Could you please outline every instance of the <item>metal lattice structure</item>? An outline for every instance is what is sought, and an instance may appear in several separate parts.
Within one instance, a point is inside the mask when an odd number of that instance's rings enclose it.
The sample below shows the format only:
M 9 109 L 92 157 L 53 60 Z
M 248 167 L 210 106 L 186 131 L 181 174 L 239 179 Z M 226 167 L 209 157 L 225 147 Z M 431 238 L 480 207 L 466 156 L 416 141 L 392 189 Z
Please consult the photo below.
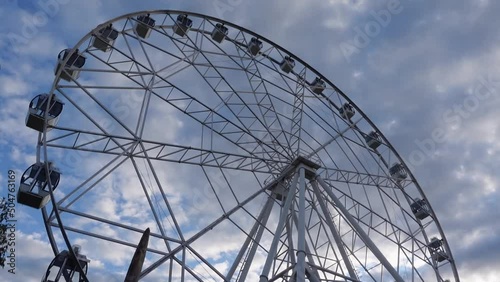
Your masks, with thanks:
M 297 57 L 264 37 L 229 22 L 200 14 L 176 11 L 150 11 L 125 15 L 99 25 L 72 48 L 61 52 L 56 69 L 56 78 L 49 96 L 65 104 L 59 119 L 45 124 L 38 140 L 37 162 L 57 165 L 62 174 L 58 188 L 52 194 L 52 201 L 42 209 L 49 238 L 56 255 L 63 244 L 61 238 L 82 245 L 91 261 L 88 275 L 92 278 L 92 262 L 96 261 L 118 276 L 132 255 L 143 230 L 149 226 L 151 232 L 148 253 L 141 277 L 142 281 L 428 281 L 459 280 L 452 254 L 442 229 L 420 186 L 389 142 L 359 108 L 327 78 Z

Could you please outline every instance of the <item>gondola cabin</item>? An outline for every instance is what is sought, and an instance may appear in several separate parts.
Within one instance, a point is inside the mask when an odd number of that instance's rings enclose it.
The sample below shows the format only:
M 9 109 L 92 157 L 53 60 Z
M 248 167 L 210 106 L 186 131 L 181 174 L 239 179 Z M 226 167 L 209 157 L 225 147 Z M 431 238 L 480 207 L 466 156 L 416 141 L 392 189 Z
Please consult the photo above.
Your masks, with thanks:
M 247 46 L 247 49 L 249 53 L 253 56 L 257 56 L 260 51 L 263 47 L 263 43 L 255 37 L 252 37 L 250 41 Z
M 441 250 L 439 251 L 435 251 L 437 252 L 432 253 L 432 257 L 435 261 L 440 262 L 444 261 L 449 259 L 449 257 L 445 251 Z
M 62 111 L 64 104 L 53 95 L 52 95 L 51 99 L 49 94 L 40 94 L 33 98 L 30 103 L 29 106 L 25 122 L 26 126 L 43 133 L 45 123 L 47 125 L 47 130 L 50 130 L 52 126 L 55 126 Z M 49 103 L 49 97 L 50 99 L 50 106 Z
M 84 56 L 79 53 L 78 49 L 75 50 L 75 52 L 71 53 L 71 49 L 64 49 L 59 53 L 57 62 L 54 73 L 55 73 L 55 76 L 63 65 L 64 67 L 61 72 L 60 77 L 65 80 L 68 81 L 79 79 L 78 78 L 80 74 L 80 69 L 84 66 L 86 59 Z M 65 59 L 69 56 L 68 60 Z
M 184 37 L 192 26 L 193 23 L 191 19 L 190 20 L 186 14 L 182 14 L 177 16 L 176 22 L 173 27 L 173 29 L 174 33 L 182 37 Z
M 310 84 L 310 88 L 313 93 L 317 94 L 321 94 L 326 88 L 326 83 L 318 77 L 316 77 L 314 81 Z
M 217 23 L 214 28 L 211 34 L 211 38 L 215 41 L 219 43 L 221 43 L 228 34 L 228 28 L 226 27 L 222 24 L 221 23 Z
M 285 56 L 281 62 L 280 65 L 281 70 L 286 73 L 290 73 L 293 69 L 295 66 L 295 61 L 291 58 L 289 56 Z
M 442 245 L 442 240 L 440 240 L 435 237 L 433 237 L 428 245 L 429 248 L 433 250 L 440 248 Z
M 341 117 L 347 120 L 350 120 L 355 114 L 355 110 L 354 108 L 351 104 L 347 103 L 346 103 L 342 105 L 342 106 L 339 110 L 339 115 L 340 113 Z
M 370 133 L 365 136 L 365 141 L 368 147 L 369 147 L 374 150 L 378 148 L 382 143 L 382 139 L 379 134 L 375 131 L 371 131 Z
M 57 188 L 60 180 L 60 172 L 50 163 L 38 163 L 34 164 L 27 169 L 22 176 L 17 196 L 18 203 L 39 209 L 45 206 L 50 199 L 49 180 L 53 191 Z M 46 168 L 48 165 L 48 172 Z
M 399 163 L 395 163 L 389 170 L 389 173 L 392 178 L 397 181 L 400 181 L 406 179 L 408 175 L 403 165 Z
M 443 240 L 438 239 L 434 237 L 433 237 L 428 245 L 429 250 L 434 261 L 441 262 L 448 259 L 449 259 L 449 257 L 445 251 L 443 247 Z
M 136 34 L 140 37 L 145 39 L 149 37 L 151 33 L 151 31 L 155 26 L 155 19 L 151 18 L 149 14 L 145 15 L 141 15 L 136 18 L 136 23 L 134 27 Z
M 99 30 L 96 35 L 94 35 L 92 42 L 92 46 L 104 52 L 105 52 L 109 51 L 112 47 L 119 34 L 117 30 L 113 28 L 111 24 Z
M 429 208 L 429 207 L 425 199 L 422 199 L 416 198 L 414 203 L 411 204 L 410 207 L 412 211 L 416 218 L 422 220 L 429 216 L 430 215 Z
M 42 277 L 42 282 L 47 282 L 70 281 L 79 282 L 84 281 L 83 276 L 87 274 L 88 269 L 88 265 L 90 261 L 86 256 L 80 253 L 80 246 L 76 245 L 72 247 L 77 259 L 76 261 L 71 255 L 69 251 L 65 250 L 56 255 L 56 256 L 49 265 L 49 266 L 43 278 Z M 80 265 L 83 272 L 83 274 L 78 270 L 77 260 Z

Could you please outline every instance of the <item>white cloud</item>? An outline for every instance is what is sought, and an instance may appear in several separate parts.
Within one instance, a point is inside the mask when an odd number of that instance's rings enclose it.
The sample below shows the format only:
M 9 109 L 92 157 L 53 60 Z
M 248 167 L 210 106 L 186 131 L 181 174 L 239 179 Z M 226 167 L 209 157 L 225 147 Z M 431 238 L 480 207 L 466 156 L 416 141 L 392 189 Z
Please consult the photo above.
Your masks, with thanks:
M 4 77 L 0 77 L 0 85 L 2 85 L 0 91 L 1 91 L 7 96 L 20 96 L 24 95 L 29 92 L 29 85 L 19 77 L 16 78 L 3 76 Z

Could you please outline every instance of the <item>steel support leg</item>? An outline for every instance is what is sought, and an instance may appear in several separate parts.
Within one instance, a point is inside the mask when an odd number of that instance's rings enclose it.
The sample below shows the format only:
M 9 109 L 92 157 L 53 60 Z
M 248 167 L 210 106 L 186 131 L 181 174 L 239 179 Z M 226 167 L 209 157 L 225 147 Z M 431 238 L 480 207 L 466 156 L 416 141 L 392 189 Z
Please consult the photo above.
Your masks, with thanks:
M 342 239 L 338 233 L 333 221 L 328 210 L 326 204 L 325 206 L 324 200 L 319 190 L 319 188 L 316 182 L 312 181 L 311 183 L 313 187 L 315 193 L 317 197 L 317 201 L 319 204 L 322 211 L 325 216 L 326 222 L 331 232 L 336 243 L 342 258 L 347 268 L 350 277 L 357 280 L 358 278 L 354 269 L 348 257 L 344 247 L 342 243 Z
M 287 237 L 288 243 L 288 252 L 290 263 L 291 265 L 295 266 L 296 262 L 296 255 L 294 252 L 293 233 L 293 226 L 291 226 L 290 222 L 286 222 L 285 228 L 286 228 Z
M 280 240 L 281 234 L 285 225 L 289 212 L 290 207 L 292 202 L 294 198 L 296 188 L 299 175 L 295 174 L 288 192 L 287 196 L 278 225 L 276 229 L 272 243 L 270 248 L 268 254 L 267 258 L 260 276 L 259 282 L 268 282 L 269 280 L 268 276 L 275 256 L 277 251 L 278 244 Z
M 328 195 L 333 201 L 337 208 L 341 211 L 343 215 L 354 229 L 360 238 L 376 257 L 397 282 L 404 282 L 404 281 L 399 274 L 389 262 L 383 254 L 377 247 L 346 208 L 342 205 L 341 201 L 335 196 L 331 189 L 324 181 L 321 177 L 317 176 L 317 182 L 321 185 Z
M 306 241 L 305 248 L 306 252 L 306 256 L 308 261 L 306 264 L 307 267 L 307 264 L 313 264 L 314 266 L 314 260 L 312 256 L 312 253 Z M 293 220 L 297 225 L 298 219 L 296 215 L 297 214 L 293 214 Z M 316 269 L 311 270 L 315 273 L 312 273 L 317 277 L 319 277 L 319 274 Z M 311 272 L 306 268 L 306 278 L 307 276 L 307 272 Z
M 299 175 L 300 179 L 299 186 L 299 199 L 298 222 L 297 227 L 298 233 L 297 254 L 296 275 L 296 282 L 305 282 L 305 259 L 306 255 L 305 244 L 305 227 L 306 229 L 305 219 L 305 170 L 303 167 L 299 167 Z
M 226 277 L 228 281 L 230 281 L 245 251 L 248 247 L 253 240 L 253 242 L 248 255 L 246 259 L 241 273 L 239 277 L 238 281 L 245 281 L 258 246 L 264 231 L 273 206 L 274 200 L 273 196 L 269 196 L 265 205 L 254 226 L 252 231 L 256 234 L 254 239 L 253 234 L 249 236 L 245 242 L 245 246 L 240 250 L 240 254 L 238 254 L 238 259 L 234 263 L 227 277 Z

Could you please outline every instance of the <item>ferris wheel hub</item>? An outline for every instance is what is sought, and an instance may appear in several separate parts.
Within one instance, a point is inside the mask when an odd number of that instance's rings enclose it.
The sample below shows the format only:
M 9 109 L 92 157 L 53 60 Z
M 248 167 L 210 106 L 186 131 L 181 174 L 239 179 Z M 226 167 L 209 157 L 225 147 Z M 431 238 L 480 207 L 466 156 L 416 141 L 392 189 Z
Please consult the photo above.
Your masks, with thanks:
M 282 173 L 273 181 L 267 185 L 267 189 L 271 191 L 276 194 L 276 200 L 283 200 L 288 189 L 288 187 L 282 183 L 284 179 L 291 179 L 302 167 L 305 171 L 305 178 L 312 182 L 316 177 L 316 170 L 320 168 L 321 166 L 313 161 L 303 156 L 299 156 L 293 161 L 292 161 L 290 165 L 283 169 Z

